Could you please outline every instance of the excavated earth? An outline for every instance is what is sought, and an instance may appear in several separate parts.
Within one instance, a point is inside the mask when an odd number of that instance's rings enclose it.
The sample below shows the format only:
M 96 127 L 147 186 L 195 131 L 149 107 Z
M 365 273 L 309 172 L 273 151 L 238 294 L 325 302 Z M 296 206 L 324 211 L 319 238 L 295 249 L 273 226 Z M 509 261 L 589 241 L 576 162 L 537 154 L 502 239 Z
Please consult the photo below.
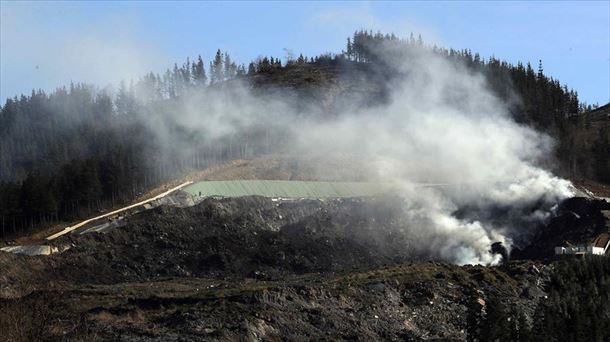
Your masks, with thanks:
M 102 233 L 74 234 L 55 240 L 54 245 L 71 248 L 64 252 L 47 256 L 26 256 L 0 252 L 0 322 L 3 340 L 199 341 L 204 340 L 325 340 L 347 339 L 372 340 L 466 339 L 470 321 L 485 311 L 487 301 L 502 302 L 512 315 L 532 320 L 536 309 L 546 296 L 545 287 L 553 268 L 552 261 L 516 260 L 498 267 L 459 266 L 433 261 L 426 247 L 414 243 L 404 231 L 399 197 L 386 196 L 382 198 L 282 201 L 259 197 L 208 199 L 190 208 L 161 207 L 129 217 L 126 225 Z M 569 212 L 604 209 L 598 202 L 588 201 L 595 204 L 571 203 Z

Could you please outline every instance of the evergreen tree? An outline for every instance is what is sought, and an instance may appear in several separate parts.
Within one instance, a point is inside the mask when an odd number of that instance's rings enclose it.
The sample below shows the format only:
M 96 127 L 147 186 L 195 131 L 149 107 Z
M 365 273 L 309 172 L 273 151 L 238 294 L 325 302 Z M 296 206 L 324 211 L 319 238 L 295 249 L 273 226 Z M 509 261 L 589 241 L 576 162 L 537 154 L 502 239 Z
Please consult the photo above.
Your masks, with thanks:
M 132 84 L 129 89 L 126 86 L 124 81 L 121 81 L 118 92 L 116 98 L 115 103 L 117 110 L 118 115 L 125 115 L 132 114 L 135 110 L 135 91 Z
M 237 69 L 236 75 L 239 77 L 244 76 L 246 73 L 245 67 L 242 63 Z
M 353 55 L 353 49 L 351 41 L 351 40 L 348 36 L 347 40 L 347 44 L 346 53 L 348 60 L 351 60 Z
M 538 69 L 537 78 L 539 81 L 544 79 L 544 75 L 542 63 L 542 60 L 539 60 L 539 64 Z
M 220 82 L 225 79 L 224 78 L 223 59 L 223 55 L 220 50 L 221 49 L 218 49 L 214 59 L 210 67 L 211 83 L 214 84 Z
M 223 74 L 225 79 L 231 79 L 235 77 L 237 73 L 237 66 L 231 59 L 228 53 L 226 51 L 224 55 L 224 60 L 223 65 L 224 63 L 224 70 Z
M 199 55 L 196 64 L 194 61 L 193 63 L 192 72 L 195 84 L 196 85 L 202 87 L 200 86 L 205 86 L 205 85 L 207 81 L 207 76 L 205 70 L 204 63 L 200 55 Z
M 248 68 L 248 75 L 254 75 L 256 72 L 256 66 L 254 62 L 250 62 L 252 63 L 249 63 Z
M 598 134 L 599 135 L 598 142 L 594 148 L 594 167 L 597 178 L 602 182 L 610 184 L 610 142 L 609 135 L 607 126 L 599 129 Z
M 306 63 L 306 59 L 303 55 L 302 52 L 297 59 L 296 63 L 299 65 L 305 64 Z

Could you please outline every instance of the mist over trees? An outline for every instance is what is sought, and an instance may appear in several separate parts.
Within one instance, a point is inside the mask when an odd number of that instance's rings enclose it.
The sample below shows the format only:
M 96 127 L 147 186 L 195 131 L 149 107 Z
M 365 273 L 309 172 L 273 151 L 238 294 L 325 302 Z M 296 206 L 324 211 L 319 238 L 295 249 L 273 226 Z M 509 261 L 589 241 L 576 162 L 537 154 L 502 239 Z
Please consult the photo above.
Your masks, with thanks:
M 357 30 L 347 41 L 346 50 L 337 55 L 327 54 L 308 58 L 302 55 L 282 59 L 269 56 L 260 57 L 246 66 L 235 62 L 229 55 L 218 50 L 212 60 L 207 63 L 200 56 L 175 65 L 161 74 L 148 73 L 136 81 L 121 82 L 115 92 L 84 84 L 71 84 L 47 94 L 41 90 L 7 100 L 0 110 L 0 235 L 16 235 L 39 225 L 72 220 L 131 200 L 141 193 L 191 171 L 236 158 L 247 158 L 274 152 L 282 137 L 264 128 L 214 138 L 195 136 L 176 123 L 172 117 L 179 114 L 172 110 L 192 97 L 224 88 L 238 87 L 237 82 L 243 82 L 264 95 L 270 86 L 291 88 L 306 95 L 311 88 L 323 88 L 327 85 L 322 81 L 357 72 L 383 76 L 375 79 L 391 79 L 395 72 L 384 62 L 387 44 L 405 49 L 428 49 L 485 76 L 489 86 L 497 96 L 510 105 L 511 112 L 517 122 L 534 127 L 557 138 L 556 155 L 560 174 L 574 178 L 582 177 L 610 183 L 610 150 L 608 121 L 595 121 L 587 114 L 592 108 L 579 102 L 577 93 L 544 74 L 542 62 L 535 69 L 529 64 L 512 64 L 493 57 L 486 60 L 468 50 L 457 50 L 426 46 L 421 36 L 404 39 L 392 35 Z M 153 125 L 165 126 L 176 146 L 169 146 L 159 139 Z M 178 148 L 185 145 L 192 146 L 188 153 L 181 153 Z

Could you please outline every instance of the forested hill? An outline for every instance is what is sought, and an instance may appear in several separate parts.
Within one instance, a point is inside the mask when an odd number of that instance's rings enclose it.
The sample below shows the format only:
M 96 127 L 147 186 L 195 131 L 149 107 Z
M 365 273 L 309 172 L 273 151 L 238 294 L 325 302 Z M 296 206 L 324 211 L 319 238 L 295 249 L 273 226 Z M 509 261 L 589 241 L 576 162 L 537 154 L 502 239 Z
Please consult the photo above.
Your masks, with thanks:
M 388 44 L 403 49 L 426 49 L 484 75 L 493 91 L 506 102 L 516 120 L 552 135 L 557 139 L 556 156 L 559 174 L 575 178 L 584 178 L 610 183 L 609 118 L 586 114 L 591 108 L 579 102 L 577 93 L 544 74 L 541 62 L 535 70 L 530 64 L 511 64 L 496 58 L 484 59 L 469 50 L 455 50 L 428 46 L 419 38 L 402 39 L 396 36 L 360 31 L 347 39 L 345 50 L 340 53 L 310 57 L 300 56 L 283 60 L 272 57 L 260 58 L 246 66 L 236 64 L 227 53 L 218 52 L 209 64 L 199 58 L 175 65 L 162 74 L 149 73 L 135 82 L 122 82 L 115 93 L 84 84 L 72 84 L 49 93 L 40 90 L 7 100 L 0 110 L 0 222 L 2 236 L 18 234 L 41 224 L 76 219 L 93 211 L 133 199 L 137 194 L 190 171 L 228 160 L 278 152 L 277 148 L 286 136 L 267 127 L 252 125 L 237 134 L 202 136 L 194 133 L 177 120 L 175 108 L 182 106 L 193 96 L 214 96 L 215 92 L 244 86 L 263 96 L 267 93 L 287 97 L 306 113 L 330 114 L 334 106 L 359 100 L 354 106 L 374 106 L 386 100 L 392 78 L 397 76 L 381 55 Z M 202 122 L 215 113 L 202 111 Z M 163 140 L 156 129 L 164 127 Z

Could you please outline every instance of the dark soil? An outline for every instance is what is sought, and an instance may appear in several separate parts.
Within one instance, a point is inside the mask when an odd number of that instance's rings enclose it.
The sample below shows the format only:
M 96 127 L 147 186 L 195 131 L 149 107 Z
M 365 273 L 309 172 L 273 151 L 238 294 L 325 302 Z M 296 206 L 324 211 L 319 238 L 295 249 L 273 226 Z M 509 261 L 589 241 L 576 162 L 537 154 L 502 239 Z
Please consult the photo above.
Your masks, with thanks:
M 72 235 L 58 240 L 54 244 L 73 246 L 69 251 L 47 257 L 47 275 L 56 281 L 101 284 L 132 281 L 147 281 L 164 277 L 200 277 L 277 279 L 289 274 L 301 274 L 315 272 L 333 272 L 373 267 L 420 259 L 425 256 L 414 254 L 404 234 L 398 234 L 402 223 L 398 219 L 401 212 L 398 198 L 387 197 L 380 199 L 307 200 L 280 202 L 260 197 L 243 197 L 245 198 L 208 199 L 196 206 L 184 209 L 163 207 L 131 217 L 126 225 L 103 234 Z
M 259 197 L 209 199 L 191 208 L 162 207 L 130 217 L 126 225 L 107 232 L 65 236 L 53 243 L 72 248 L 60 254 L 36 257 L 0 253 L 0 291 L 2 340 L 21 341 L 35 340 L 174 341 L 226 340 L 379 340 L 466 339 L 473 335 L 472 326 L 489 312 L 488 303 L 499 303 L 513 320 L 521 319 L 531 325 L 548 293 L 547 286 L 554 267 L 551 261 L 515 261 L 499 267 L 458 266 L 432 261 L 400 231 L 405 223 L 400 220 L 401 199 L 389 196 L 381 198 L 328 200 L 275 201 Z M 605 203 L 574 199 L 563 204 L 551 225 L 559 225 L 565 212 L 579 212 L 580 221 L 571 234 L 603 224 L 598 215 Z M 562 229 L 569 230 L 566 222 Z

